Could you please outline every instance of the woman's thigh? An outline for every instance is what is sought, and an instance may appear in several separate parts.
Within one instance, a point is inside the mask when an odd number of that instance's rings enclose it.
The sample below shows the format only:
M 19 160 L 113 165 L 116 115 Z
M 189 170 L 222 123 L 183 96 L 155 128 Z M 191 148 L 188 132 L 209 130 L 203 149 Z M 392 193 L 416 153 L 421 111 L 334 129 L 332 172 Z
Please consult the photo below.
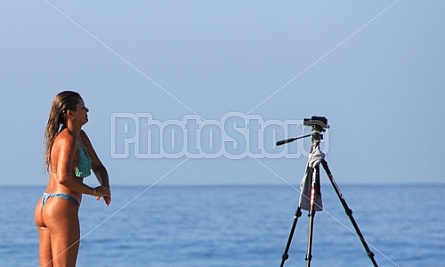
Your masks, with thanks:
M 78 217 L 78 206 L 68 200 L 56 197 L 51 197 L 46 202 L 42 214 L 43 221 L 50 233 L 50 239 L 52 256 L 53 266 L 75 266 L 79 247 L 80 237 L 80 227 Z
M 36 205 L 35 210 L 34 219 L 35 217 L 35 222 L 39 235 L 39 257 L 40 265 L 43 266 L 52 267 L 52 256 L 51 247 L 50 232 L 47 228 L 43 221 L 42 214 L 42 199 L 40 198 Z

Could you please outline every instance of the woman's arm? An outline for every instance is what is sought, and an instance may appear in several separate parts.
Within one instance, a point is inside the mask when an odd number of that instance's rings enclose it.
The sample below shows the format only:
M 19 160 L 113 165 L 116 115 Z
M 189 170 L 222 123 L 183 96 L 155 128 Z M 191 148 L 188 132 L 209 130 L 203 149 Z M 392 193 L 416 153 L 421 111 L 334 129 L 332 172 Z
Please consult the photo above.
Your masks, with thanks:
M 92 161 L 92 169 L 99 183 L 109 191 L 110 186 L 108 173 L 104 165 L 103 165 L 94 149 L 91 142 L 88 137 L 86 133 L 82 130 L 80 134 L 82 141 L 85 145 L 88 151 L 88 153 Z M 111 200 L 111 194 L 108 195 L 103 198 L 108 206 Z

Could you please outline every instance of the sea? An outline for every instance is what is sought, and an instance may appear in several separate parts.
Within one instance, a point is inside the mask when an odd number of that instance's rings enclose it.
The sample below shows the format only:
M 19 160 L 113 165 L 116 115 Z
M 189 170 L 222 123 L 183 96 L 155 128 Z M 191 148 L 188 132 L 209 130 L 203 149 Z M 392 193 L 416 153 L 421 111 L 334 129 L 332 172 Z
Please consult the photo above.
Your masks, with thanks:
M 313 229 L 310 235 L 308 211 L 304 211 L 302 216 L 298 218 L 294 235 L 290 234 L 300 194 L 298 187 L 288 185 L 178 186 L 157 185 L 143 186 L 112 186 L 112 203 L 109 207 L 89 196 L 84 196 L 80 209 L 81 237 L 77 266 L 95 266 L 212 267 L 266 267 L 280 266 L 287 242 L 291 238 L 287 259 L 283 266 L 307 266 L 306 257 L 309 244 L 308 238 L 312 237 L 310 266 L 341 267 L 373 266 L 338 196 L 330 184 L 323 184 L 322 189 L 323 211 L 317 211 L 313 219 Z M 445 185 L 362 185 L 339 185 L 340 191 L 368 245 L 378 266 L 402 266 L 406 267 L 445 266 Z M 38 266 L 38 236 L 33 217 L 34 205 L 44 190 L 44 186 L 1 186 L 0 191 L 0 267 Z

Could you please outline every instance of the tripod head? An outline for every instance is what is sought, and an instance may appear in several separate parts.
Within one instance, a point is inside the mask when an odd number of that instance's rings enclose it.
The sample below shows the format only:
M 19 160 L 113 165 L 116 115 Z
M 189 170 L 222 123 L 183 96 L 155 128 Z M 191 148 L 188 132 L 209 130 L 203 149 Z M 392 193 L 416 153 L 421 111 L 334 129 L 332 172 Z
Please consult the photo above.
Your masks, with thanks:
M 323 139 L 323 135 L 321 133 L 327 131 L 325 130 L 331 126 L 328 125 L 328 121 L 326 117 L 317 116 L 313 116 L 309 119 L 310 118 L 305 118 L 304 121 L 304 125 L 308 126 L 312 126 L 312 133 L 307 135 L 300 136 L 295 138 L 291 138 L 275 142 L 277 146 L 279 146 L 288 143 L 292 142 L 299 139 L 311 136 L 313 141 L 318 141 L 322 139 Z
M 312 126 L 313 130 L 321 132 L 327 131 L 325 129 L 329 128 L 328 121 L 326 117 L 314 116 L 313 115 L 310 119 L 306 118 L 304 120 L 304 125 L 308 126 Z
M 313 116 L 309 119 L 305 118 L 304 121 L 304 125 L 308 126 L 312 126 L 312 134 L 311 134 L 313 141 L 318 141 L 322 139 L 323 139 L 323 134 L 322 136 L 321 132 L 325 132 L 327 128 L 329 128 L 327 117 Z

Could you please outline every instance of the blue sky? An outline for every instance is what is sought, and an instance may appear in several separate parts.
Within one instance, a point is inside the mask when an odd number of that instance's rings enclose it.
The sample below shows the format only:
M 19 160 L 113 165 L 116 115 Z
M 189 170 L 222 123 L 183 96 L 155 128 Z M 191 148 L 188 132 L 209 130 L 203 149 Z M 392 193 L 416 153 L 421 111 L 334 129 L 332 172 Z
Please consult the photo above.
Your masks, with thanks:
M 43 165 L 43 134 L 52 98 L 60 91 L 68 89 L 80 92 L 90 110 L 88 124 L 84 127 L 110 174 L 112 184 L 138 185 L 165 184 L 298 184 L 304 172 L 306 157 L 293 158 L 231 159 L 224 157 L 212 158 L 138 158 L 131 154 L 126 158 L 112 157 L 112 116 L 116 113 L 149 113 L 158 121 L 183 120 L 184 116 L 197 116 L 207 121 L 217 121 L 230 112 L 259 116 L 266 121 L 300 120 L 315 115 L 326 116 L 329 120 L 327 159 L 338 183 L 444 183 L 441 162 L 444 157 L 445 141 L 440 136 L 444 131 L 445 76 L 444 69 L 445 3 L 441 1 L 146 1 L 75 1 L 8 1 L 1 4 L 0 12 L 1 80 L 0 136 L 2 172 L 0 184 L 45 184 L 47 180 Z M 304 140 L 304 146 L 308 146 L 311 140 Z

